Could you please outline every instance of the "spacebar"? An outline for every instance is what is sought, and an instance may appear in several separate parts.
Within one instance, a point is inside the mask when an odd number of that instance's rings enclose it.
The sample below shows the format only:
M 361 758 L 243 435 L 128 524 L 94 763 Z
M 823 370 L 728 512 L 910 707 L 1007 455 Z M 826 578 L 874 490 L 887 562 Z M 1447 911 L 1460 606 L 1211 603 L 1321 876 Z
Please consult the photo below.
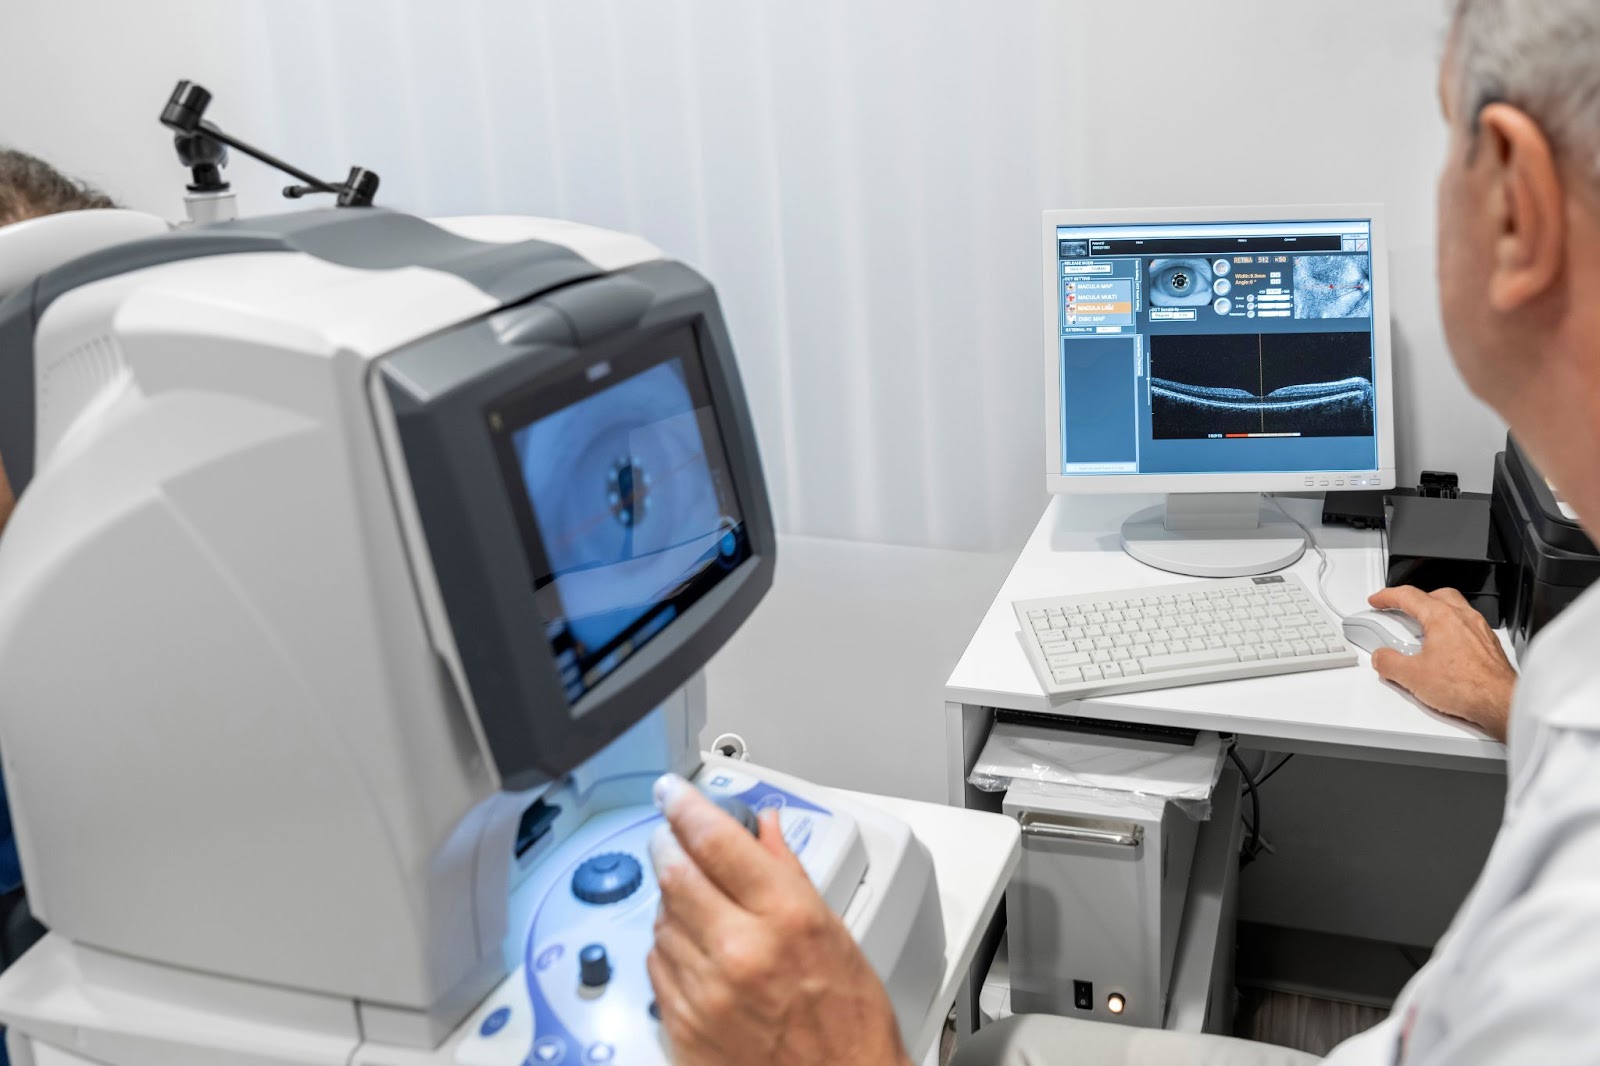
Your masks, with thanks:
M 1239 661 L 1237 653 L 1229 648 L 1151 656 L 1139 660 L 1144 673 L 1168 671 L 1194 667 L 1234 663 Z

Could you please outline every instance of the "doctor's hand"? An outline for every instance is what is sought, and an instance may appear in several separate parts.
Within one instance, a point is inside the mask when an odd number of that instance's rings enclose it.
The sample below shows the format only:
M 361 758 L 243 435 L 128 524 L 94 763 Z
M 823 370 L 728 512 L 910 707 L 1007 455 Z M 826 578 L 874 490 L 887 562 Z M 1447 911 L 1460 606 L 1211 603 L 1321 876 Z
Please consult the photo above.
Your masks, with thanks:
M 661 891 L 661 906 L 648 968 L 676 1066 L 910 1066 L 887 993 L 847 929 L 826 904 L 783 839 L 776 812 L 761 815 L 759 840 L 680 777 L 668 774 L 655 784 L 656 801 L 669 821 L 650 843 Z
M 1427 593 L 1410 586 L 1383 589 L 1369 598 L 1372 608 L 1398 609 L 1415 618 L 1423 627 L 1422 651 L 1411 657 L 1385 647 L 1373 653 L 1372 664 L 1383 679 L 1395 683 L 1440 712 L 1466 720 L 1503 743 L 1506 738 L 1513 691 L 1518 676 L 1495 633 L 1459 592 L 1449 588 Z

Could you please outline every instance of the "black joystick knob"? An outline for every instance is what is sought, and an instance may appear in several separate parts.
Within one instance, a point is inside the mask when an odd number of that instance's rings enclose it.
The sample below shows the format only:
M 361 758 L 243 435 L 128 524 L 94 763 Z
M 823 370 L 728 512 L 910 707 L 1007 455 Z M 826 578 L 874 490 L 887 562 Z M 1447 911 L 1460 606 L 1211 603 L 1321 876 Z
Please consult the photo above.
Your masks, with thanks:
M 611 975 L 611 969 L 606 949 L 600 944 L 590 944 L 582 949 L 579 954 L 580 968 L 580 980 L 583 987 L 592 989 L 602 987 L 608 983 Z
M 642 868 L 636 859 L 625 853 L 607 853 L 591 857 L 579 866 L 572 877 L 572 891 L 579 900 L 593 905 L 604 905 L 618 902 L 631 896 L 642 884 Z
M 735 797 L 728 796 L 713 799 L 713 802 L 746 828 L 753 835 L 759 837 L 759 819 L 755 812 L 743 801 Z

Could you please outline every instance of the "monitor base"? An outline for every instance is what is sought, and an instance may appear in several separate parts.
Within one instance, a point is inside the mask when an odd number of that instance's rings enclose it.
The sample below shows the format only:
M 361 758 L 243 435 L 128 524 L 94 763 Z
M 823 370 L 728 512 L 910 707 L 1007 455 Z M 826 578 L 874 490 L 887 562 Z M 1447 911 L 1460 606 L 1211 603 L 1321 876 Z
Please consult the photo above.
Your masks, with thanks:
M 1251 576 L 1279 570 L 1296 562 L 1306 550 L 1306 537 L 1299 527 L 1271 511 L 1263 510 L 1259 494 L 1250 493 L 1227 499 L 1210 498 L 1202 516 L 1194 511 L 1195 497 L 1173 496 L 1165 503 L 1130 515 L 1121 528 L 1122 547 L 1132 558 L 1158 569 L 1187 576 L 1217 578 Z

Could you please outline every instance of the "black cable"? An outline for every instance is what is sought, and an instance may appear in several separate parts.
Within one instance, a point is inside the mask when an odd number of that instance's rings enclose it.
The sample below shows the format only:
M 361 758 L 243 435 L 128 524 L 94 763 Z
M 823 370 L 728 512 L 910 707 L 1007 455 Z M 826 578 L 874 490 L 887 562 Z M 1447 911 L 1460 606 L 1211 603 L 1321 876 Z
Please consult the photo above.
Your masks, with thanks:
M 1251 836 L 1241 857 L 1241 866 L 1246 865 L 1256 857 L 1260 849 L 1260 804 L 1256 784 L 1234 747 L 1229 747 L 1228 756 L 1238 769 L 1251 799 L 1252 815 L 1249 825 Z
M 1290 761 L 1294 756 L 1292 753 L 1284 757 L 1279 763 L 1255 782 L 1258 787 L 1264 784 Z

